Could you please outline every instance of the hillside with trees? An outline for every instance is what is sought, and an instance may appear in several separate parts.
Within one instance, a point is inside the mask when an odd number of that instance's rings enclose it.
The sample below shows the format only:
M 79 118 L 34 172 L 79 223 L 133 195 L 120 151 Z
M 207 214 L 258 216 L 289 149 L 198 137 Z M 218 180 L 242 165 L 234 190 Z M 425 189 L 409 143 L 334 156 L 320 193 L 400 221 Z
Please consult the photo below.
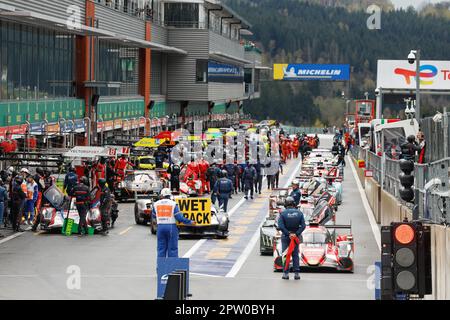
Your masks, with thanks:
M 373 99 L 376 82 L 377 59 L 405 59 L 412 48 L 421 48 L 423 60 L 450 60 L 450 41 L 442 41 L 450 38 L 450 22 L 441 11 L 432 6 L 420 13 L 411 8 L 407 10 L 393 10 L 389 1 L 373 1 L 385 7 L 382 13 L 381 30 L 368 30 L 367 25 L 368 16 L 365 6 L 372 1 L 358 0 L 226 0 L 227 4 L 245 16 L 253 26 L 252 31 L 255 35 L 251 40 L 264 50 L 264 64 L 270 66 L 274 63 L 317 63 L 350 64 L 352 71 L 350 83 L 324 82 L 303 82 L 299 83 L 275 82 L 268 79 L 263 82 L 263 98 L 248 103 L 245 109 L 260 119 L 275 118 L 296 125 L 337 125 L 342 122 L 346 104 L 341 97 L 342 90 L 350 98 L 362 98 L 367 90 Z M 432 113 L 431 107 L 444 103 L 442 99 L 438 100 L 424 97 L 424 112 Z M 386 109 L 385 116 L 398 116 L 398 110 Z

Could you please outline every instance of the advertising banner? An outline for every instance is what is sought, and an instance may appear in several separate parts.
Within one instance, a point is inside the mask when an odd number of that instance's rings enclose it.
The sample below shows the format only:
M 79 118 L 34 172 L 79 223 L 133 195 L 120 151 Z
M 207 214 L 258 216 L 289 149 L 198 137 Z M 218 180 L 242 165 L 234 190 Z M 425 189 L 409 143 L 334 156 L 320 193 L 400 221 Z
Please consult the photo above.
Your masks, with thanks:
M 409 64 L 407 60 L 378 60 L 377 87 L 385 89 L 404 89 L 416 90 L 416 64 Z M 420 61 L 420 80 L 421 89 L 426 90 L 450 90 L 450 61 Z
M 214 61 L 208 61 L 208 82 L 235 83 L 240 83 L 244 82 L 244 72 L 243 68 L 236 66 L 222 63 Z
M 274 80 L 295 81 L 348 81 L 350 80 L 350 66 L 348 65 L 315 64 L 274 64 Z
M 168 277 L 172 272 L 181 271 L 187 271 L 187 282 L 186 280 L 187 287 L 186 289 L 189 294 L 189 259 L 185 258 L 157 258 L 157 299 L 163 299 L 167 283 Z

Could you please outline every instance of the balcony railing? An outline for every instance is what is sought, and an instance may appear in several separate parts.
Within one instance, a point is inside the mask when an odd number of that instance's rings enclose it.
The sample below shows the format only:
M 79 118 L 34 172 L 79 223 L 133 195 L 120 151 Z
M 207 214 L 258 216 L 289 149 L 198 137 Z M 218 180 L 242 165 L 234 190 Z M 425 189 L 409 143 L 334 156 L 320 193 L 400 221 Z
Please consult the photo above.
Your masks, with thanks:
M 123 0 L 94 0 L 94 2 L 105 6 L 115 10 L 119 12 L 127 14 L 143 20 L 148 20 L 152 21 L 154 17 L 155 13 L 151 6 L 152 2 L 151 0 L 144 1 L 140 0 L 130 0 L 126 2 Z

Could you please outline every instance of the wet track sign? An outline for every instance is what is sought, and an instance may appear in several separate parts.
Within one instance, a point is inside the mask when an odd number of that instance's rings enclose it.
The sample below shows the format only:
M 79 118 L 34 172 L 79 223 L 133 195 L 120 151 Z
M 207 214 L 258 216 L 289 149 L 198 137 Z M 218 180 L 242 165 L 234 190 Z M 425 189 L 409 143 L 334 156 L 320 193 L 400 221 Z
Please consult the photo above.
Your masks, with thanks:
M 199 225 L 210 225 L 212 216 L 211 209 L 212 204 L 210 198 L 181 198 L 176 200 L 179 206 L 180 210 L 186 218 L 195 221 Z

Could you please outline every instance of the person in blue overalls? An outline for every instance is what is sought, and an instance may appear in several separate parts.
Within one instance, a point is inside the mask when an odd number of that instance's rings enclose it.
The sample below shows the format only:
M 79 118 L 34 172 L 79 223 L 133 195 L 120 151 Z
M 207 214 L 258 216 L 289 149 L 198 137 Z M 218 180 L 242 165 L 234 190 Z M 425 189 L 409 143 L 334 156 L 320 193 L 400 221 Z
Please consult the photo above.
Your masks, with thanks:
M 280 214 L 278 222 L 278 227 L 282 233 L 281 242 L 282 240 L 282 250 L 283 252 L 287 250 L 290 244 L 292 239 L 299 238 L 305 229 L 306 225 L 303 213 L 296 208 L 295 200 L 291 197 L 287 197 L 285 201 L 285 205 L 286 209 Z M 300 276 L 299 274 L 300 270 L 299 249 L 297 244 L 294 249 L 292 256 L 293 267 L 295 274 L 295 280 L 300 280 Z M 289 280 L 289 267 L 284 273 L 282 279 L 285 280 Z
M 221 178 L 217 181 L 215 186 L 214 189 L 214 193 L 217 194 L 217 197 L 219 201 L 219 206 L 224 210 L 222 211 L 227 212 L 228 202 L 230 198 L 230 195 L 234 192 L 233 183 L 227 176 L 227 171 L 223 169 L 221 176 Z
M 178 228 L 176 224 L 177 222 L 189 225 L 195 225 L 195 222 L 185 218 L 181 212 L 178 205 L 175 201 L 171 200 L 172 196 L 171 190 L 166 188 L 161 191 L 161 200 L 155 203 L 153 209 L 152 216 L 157 222 L 157 245 L 158 257 L 166 258 L 167 257 L 171 257 L 178 258 L 178 241 L 179 235 Z

